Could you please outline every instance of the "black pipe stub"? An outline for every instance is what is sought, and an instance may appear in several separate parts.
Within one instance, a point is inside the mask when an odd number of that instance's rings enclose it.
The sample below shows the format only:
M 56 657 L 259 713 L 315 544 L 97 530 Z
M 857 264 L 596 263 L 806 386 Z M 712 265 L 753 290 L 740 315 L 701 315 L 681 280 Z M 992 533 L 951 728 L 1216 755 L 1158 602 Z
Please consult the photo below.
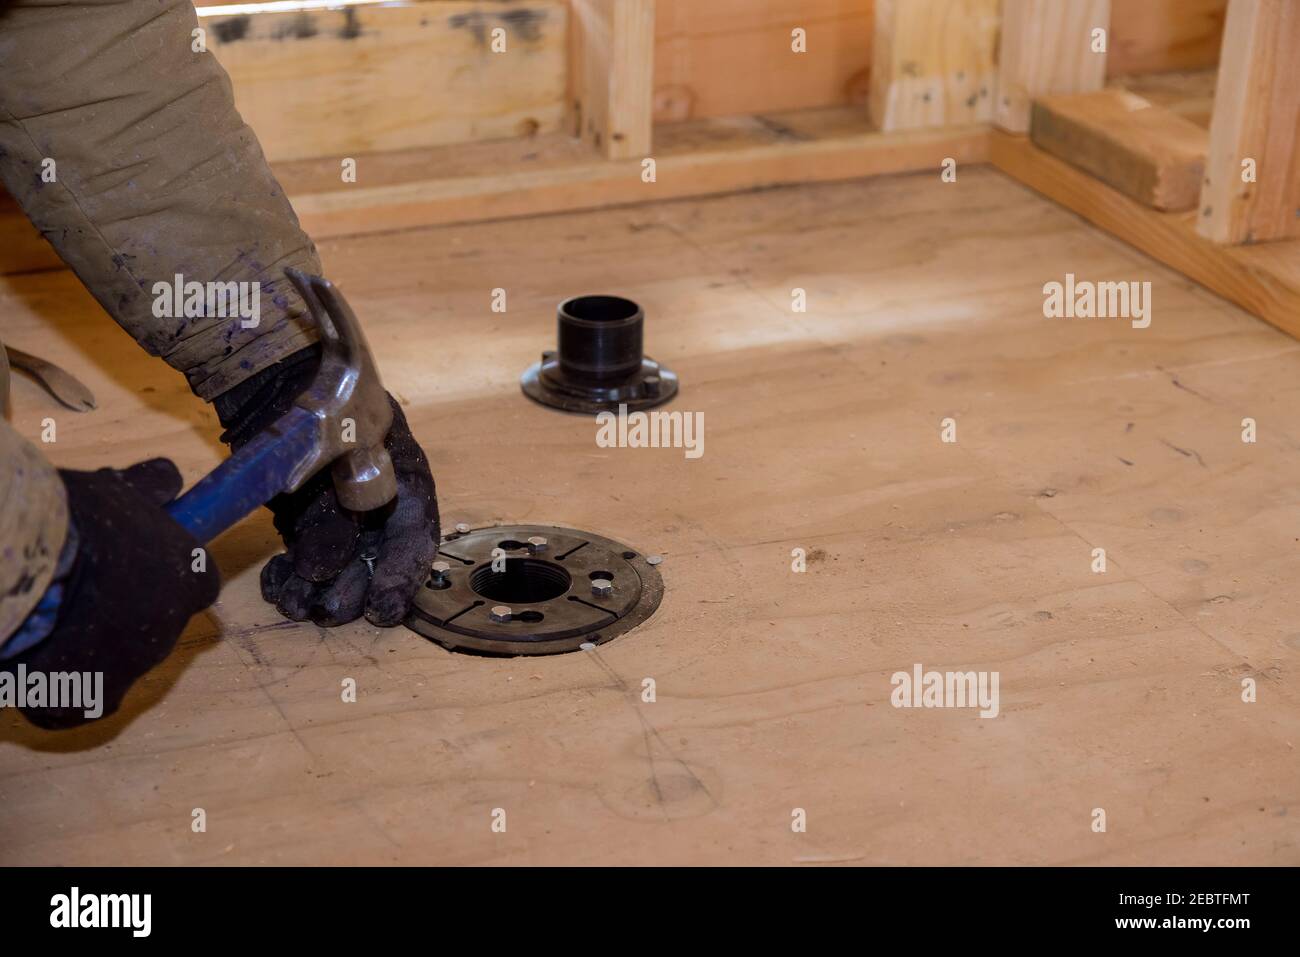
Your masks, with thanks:
M 588 295 L 568 299 L 557 308 L 557 350 L 543 352 L 541 361 L 529 366 L 520 379 L 524 393 L 541 404 L 566 411 L 589 414 L 604 411 L 617 411 L 622 404 L 630 410 L 650 408 L 670 400 L 678 390 L 677 375 L 643 353 L 644 310 L 634 301 L 611 295 Z
M 656 567 L 659 559 L 602 536 L 563 527 L 518 524 L 471 530 L 444 538 L 427 582 L 418 592 L 406 626 L 447 648 L 508 656 L 558 654 L 605 643 L 650 619 L 663 598 L 663 581 Z

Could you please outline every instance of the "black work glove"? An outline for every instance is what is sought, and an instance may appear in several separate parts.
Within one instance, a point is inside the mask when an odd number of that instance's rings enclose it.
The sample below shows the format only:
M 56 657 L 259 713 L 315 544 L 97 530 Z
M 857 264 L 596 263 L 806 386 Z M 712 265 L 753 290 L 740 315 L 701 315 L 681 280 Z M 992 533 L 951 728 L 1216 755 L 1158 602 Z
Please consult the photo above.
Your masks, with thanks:
M 219 571 L 202 555 L 203 571 L 195 571 L 198 542 L 160 508 L 180 493 L 182 477 L 170 459 L 152 459 L 123 470 L 103 469 L 93 472 L 59 471 L 67 491 L 71 535 L 75 535 L 76 551 L 52 632 L 37 644 L 0 664 L 0 668 L 14 673 L 21 663 L 29 674 L 63 672 L 103 672 L 102 717 L 114 713 L 133 682 L 168 656 L 189 619 L 216 600 L 220 586 Z M 49 729 L 69 728 L 88 722 L 84 707 L 26 708 L 21 711 L 35 725 Z
M 288 551 L 270 559 L 261 575 L 262 596 L 289 619 L 331 626 L 353 621 L 363 615 L 377 626 L 395 626 L 405 619 L 416 591 L 427 579 L 440 537 L 435 485 L 425 454 L 412 436 L 401 408 L 389 395 L 394 418 L 385 442 L 396 472 L 398 491 L 395 500 L 383 508 L 364 513 L 352 513 L 337 502 L 329 467 L 321 471 L 296 492 L 277 496 L 268 505 Z M 319 346 L 301 350 L 216 398 L 214 405 L 226 431 L 222 438 L 235 452 L 286 412 L 312 381 L 320 362 Z

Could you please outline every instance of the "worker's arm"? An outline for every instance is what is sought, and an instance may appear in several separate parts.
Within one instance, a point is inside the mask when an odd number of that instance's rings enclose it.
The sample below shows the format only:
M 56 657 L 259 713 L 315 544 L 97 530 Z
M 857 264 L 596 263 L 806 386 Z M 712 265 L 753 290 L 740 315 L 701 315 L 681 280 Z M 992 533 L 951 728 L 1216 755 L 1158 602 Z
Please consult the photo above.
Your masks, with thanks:
M 188 0 L 0 0 L 0 179 L 108 313 L 146 349 L 185 374 L 197 395 L 213 401 L 234 445 L 268 424 L 292 400 L 318 360 L 304 304 L 283 273 L 288 265 L 320 275 L 319 261 L 251 132 L 235 110 L 229 79 L 211 54 L 195 48 L 196 13 Z M 379 625 L 400 623 L 437 547 L 438 533 L 434 486 L 427 462 L 399 413 L 387 442 L 399 470 L 399 499 L 381 513 L 358 516 L 341 511 L 327 482 L 318 481 L 272 505 L 289 552 L 270 563 L 263 577 L 264 594 L 288 616 L 332 625 L 366 614 Z M 209 302 L 192 311 L 186 284 L 240 283 L 241 303 L 256 304 L 234 316 L 216 314 Z
M 190 0 L 86 0 L 71 4 L 57 0 L 0 0 L 0 178 L 41 232 L 109 314 L 146 349 L 186 375 L 196 394 L 208 400 L 315 339 L 303 320 L 306 309 L 282 271 L 289 265 L 319 275 L 318 255 L 266 163 L 257 139 L 235 110 L 228 77 L 211 53 L 195 52 L 192 31 L 199 25 Z M 259 283 L 255 326 L 240 317 L 177 315 L 175 295 L 160 300 L 159 283 L 174 289 L 177 275 L 185 282 Z

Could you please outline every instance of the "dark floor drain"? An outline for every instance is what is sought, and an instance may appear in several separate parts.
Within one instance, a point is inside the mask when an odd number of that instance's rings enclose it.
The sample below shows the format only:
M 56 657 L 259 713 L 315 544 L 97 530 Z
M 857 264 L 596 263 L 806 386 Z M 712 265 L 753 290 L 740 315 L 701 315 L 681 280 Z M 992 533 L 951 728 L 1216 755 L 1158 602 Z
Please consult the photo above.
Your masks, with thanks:
M 503 655 L 546 655 L 576 650 L 586 643 L 602 644 L 641 624 L 653 614 L 662 599 L 663 583 L 657 568 L 641 552 L 602 536 L 562 527 L 528 525 L 485 528 L 454 534 L 444 540 L 430 578 L 418 595 L 407 624 L 412 630 L 449 648 Z
M 668 401 L 678 393 L 677 375 L 643 353 L 645 313 L 636 302 L 616 296 L 595 295 L 574 297 L 560 304 L 557 311 L 557 349 L 544 352 L 540 361 L 531 365 L 520 378 L 523 392 L 541 404 L 571 412 L 589 414 L 606 411 L 646 409 Z

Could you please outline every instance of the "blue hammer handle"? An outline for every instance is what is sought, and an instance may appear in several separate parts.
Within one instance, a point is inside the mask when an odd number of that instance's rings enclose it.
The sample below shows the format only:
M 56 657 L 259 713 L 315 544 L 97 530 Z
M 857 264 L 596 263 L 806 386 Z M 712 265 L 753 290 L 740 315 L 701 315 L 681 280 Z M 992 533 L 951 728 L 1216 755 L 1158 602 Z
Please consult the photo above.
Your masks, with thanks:
M 168 514 L 202 543 L 207 543 L 281 492 L 288 490 L 303 463 L 310 457 L 317 443 L 318 423 L 316 417 L 295 406 L 271 428 L 259 434 L 189 490 L 166 507 Z

